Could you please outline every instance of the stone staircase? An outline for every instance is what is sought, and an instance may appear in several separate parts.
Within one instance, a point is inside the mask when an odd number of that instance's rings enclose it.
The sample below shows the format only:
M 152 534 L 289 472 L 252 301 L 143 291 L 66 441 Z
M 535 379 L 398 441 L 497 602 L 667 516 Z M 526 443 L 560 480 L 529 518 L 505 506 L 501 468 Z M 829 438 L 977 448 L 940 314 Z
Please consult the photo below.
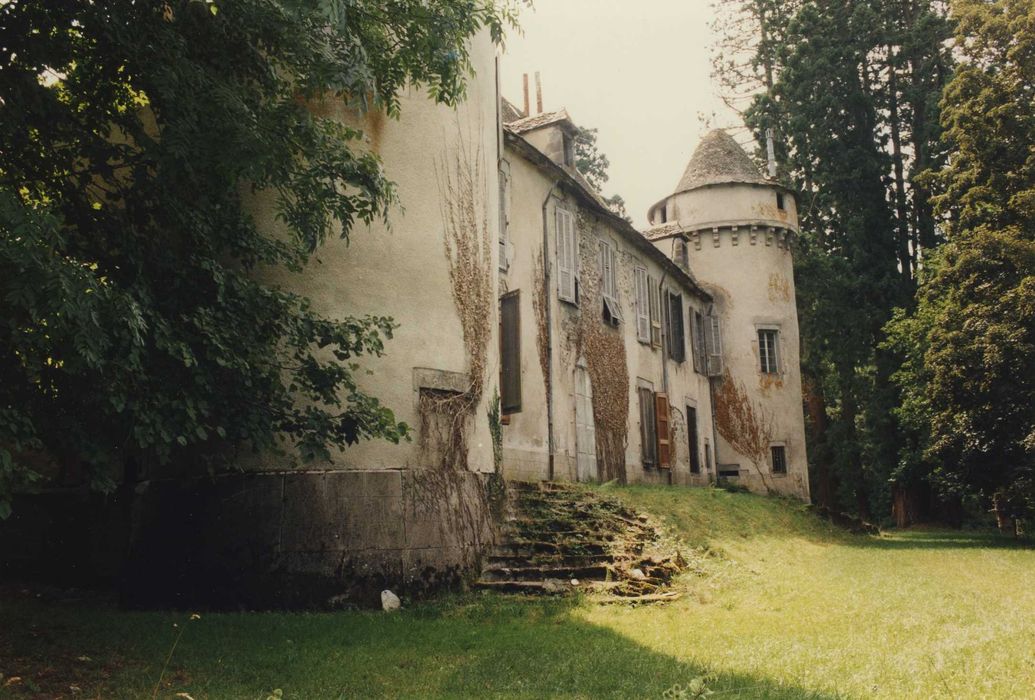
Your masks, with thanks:
M 674 599 L 678 594 L 667 590 L 670 579 L 686 565 L 680 555 L 662 554 L 659 532 L 647 517 L 628 508 L 617 500 L 576 486 L 549 482 L 509 482 L 504 521 L 498 542 L 489 553 L 475 588 L 510 593 L 562 594 L 577 591 L 599 594 L 608 600 L 649 602 Z

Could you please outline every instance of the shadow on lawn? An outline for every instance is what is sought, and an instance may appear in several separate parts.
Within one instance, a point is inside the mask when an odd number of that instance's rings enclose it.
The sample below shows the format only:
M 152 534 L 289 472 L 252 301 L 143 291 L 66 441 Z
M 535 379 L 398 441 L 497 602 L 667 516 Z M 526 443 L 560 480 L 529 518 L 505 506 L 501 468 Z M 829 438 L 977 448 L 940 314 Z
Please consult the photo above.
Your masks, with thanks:
M 540 620 L 513 622 L 484 646 L 471 652 L 462 666 L 439 686 L 440 695 L 452 697 L 594 698 L 661 698 L 666 690 L 677 686 L 686 687 L 694 678 L 703 677 L 709 689 L 719 697 L 788 699 L 793 698 L 833 698 L 838 697 L 748 674 L 712 673 L 704 667 L 682 661 L 633 641 L 611 630 L 579 620 L 568 611 L 558 610 Z M 688 631 L 687 638 L 670 641 L 684 646 L 694 635 Z M 705 657 L 713 650 L 703 649 L 697 651 Z
M 578 601 L 521 599 L 482 594 L 424 605 L 395 614 L 352 612 L 316 614 L 255 613 L 209 614 L 192 623 L 178 644 L 158 697 L 170 699 L 183 692 L 195 698 L 262 698 L 275 688 L 283 689 L 284 698 L 540 698 L 661 698 L 665 690 L 705 675 L 707 684 L 719 697 L 790 699 L 836 697 L 746 674 L 715 674 L 639 644 L 612 631 L 578 619 Z M 65 691 L 73 680 L 88 697 L 125 698 L 149 697 L 168 653 L 172 621 L 183 615 L 168 613 L 129 613 L 102 607 L 74 607 L 32 603 L 15 612 L 0 605 L 0 625 L 21 622 L 10 631 L 57 626 L 49 641 L 10 638 L 8 651 L 21 661 L 20 675 L 30 678 L 45 671 L 47 689 Z M 54 666 L 67 658 L 73 666 L 77 654 L 107 669 L 100 676 L 84 677 Z M 39 697 L 12 689 L 7 695 L 0 687 L 0 697 Z M 694 637 L 690 631 L 684 639 L 671 641 L 684 645 Z M 697 652 L 706 657 L 714 650 L 701 649 Z
M 866 547 L 891 550 L 902 549 L 1009 549 L 1030 550 L 1035 549 L 1035 541 L 1028 537 L 1015 538 L 1010 536 L 988 531 L 951 531 L 916 529 L 914 530 L 889 530 L 878 536 L 857 535 L 845 538 L 843 542 L 851 546 Z

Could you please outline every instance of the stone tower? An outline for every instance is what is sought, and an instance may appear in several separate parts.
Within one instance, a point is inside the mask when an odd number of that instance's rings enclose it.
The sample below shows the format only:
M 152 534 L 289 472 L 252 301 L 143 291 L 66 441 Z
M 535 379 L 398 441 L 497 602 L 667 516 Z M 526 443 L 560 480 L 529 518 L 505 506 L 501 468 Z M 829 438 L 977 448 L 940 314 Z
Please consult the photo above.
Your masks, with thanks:
M 648 214 L 651 227 L 645 234 L 655 245 L 689 271 L 716 300 L 710 317 L 692 321 L 693 338 L 712 356 L 708 367 L 716 416 L 715 471 L 718 477 L 741 483 L 758 492 L 779 492 L 808 500 L 809 494 L 799 355 L 799 338 L 793 275 L 792 249 L 798 230 L 795 194 L 775 181 L 765 178 L 743 149 L 723 130 L 711 131 L 698 146 L 674 192 L 651 207 Z

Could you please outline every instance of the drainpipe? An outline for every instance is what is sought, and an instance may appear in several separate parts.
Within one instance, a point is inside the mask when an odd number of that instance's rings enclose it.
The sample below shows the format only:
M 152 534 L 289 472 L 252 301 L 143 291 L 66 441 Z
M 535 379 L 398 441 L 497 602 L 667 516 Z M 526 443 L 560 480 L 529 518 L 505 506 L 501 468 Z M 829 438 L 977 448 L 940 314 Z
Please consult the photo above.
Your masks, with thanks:
M 551 187 L 542 205 L 544 280 L 544 298 L 546 314 L 546 335 L 547 375 L 545 379 L 547 388 L 546 396 L 548 451 L 548 480 L 553 481 L 555 476 L 554 451 L 553 388 L 554 384 L 553 379 L 552 351 L 553 343 L 552 316 L 553 299 L 551 293 L 551 266 L 550 262 L 547 208 L 549 202 L 560 183 L 558 179 Z

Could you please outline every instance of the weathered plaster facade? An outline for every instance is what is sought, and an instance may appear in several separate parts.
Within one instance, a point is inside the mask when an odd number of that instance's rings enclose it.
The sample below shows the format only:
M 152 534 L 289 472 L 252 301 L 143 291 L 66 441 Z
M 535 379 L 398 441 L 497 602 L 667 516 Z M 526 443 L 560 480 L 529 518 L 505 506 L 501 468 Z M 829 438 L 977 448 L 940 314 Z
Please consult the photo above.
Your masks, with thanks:
M 150 471 L 99 511 L 84 498 L 64 517 L 52 508 L 23 509 L 0 532 L 7 568 L 76 550 L 88 567 L 127 571 L 128 590 L 151 600 L 261 606 L 322 604 L 343 598 L 372 603 L 383 586 L 407 593 L 458 582 L 478 569 L 480 553 L 494 538 L 492 508 L 502 478 L 705 485 L 722 476 L 757 489 L 808 498 L 792 258 L 797 221 L 793 194 L 762 178 L 744 153 L 723 134 L 708 136 L 674 193 L 653 207 L 645 235 L 611 212 L 571 163 L 573 125 L 566 112 L 522 116 L 496 94 L 493 45 L 484 36 L 472 45 L 473 76 L 464 103 L 455 109 L 433 104 L 421 91 L 403 95 L 399 120 L 373 113 L 361 118 L 334 101 L 312 107 L 361 128 L 396 185 L 401 205 L 390 213 L 391 226 L 355 227 L 347 244 L 334 233 L 303 272 L 267 271 L 267 281 L 307 295 L 318 311 L 335 318 L 364 312 L 392 317 L 399 325 L 382 358 L 362 358 L 358 381 L 413 428 L 413 440 L 395 445 L 377 439 L 350 448 L 317 465 L 279 454 L 242 459 L 239 471 L 211 477 L 179 464 L 176 471 Z M 745 453 L 723 416 L 732 392 L 764 428 L 761 459 Z M 272 199 L 258 195 L 251 204 L 258 223 L 276 231 Z M 131 531 L 128 567 L 107 532 Z M 770 368 L 763 370 L 760 330 L 776 343 Z M 786 474 L 774 470 L 771 448 L 781 448 Z M 502 393 L 502 427 L 490 418 Z
M 717 454 L 719 474 L 759 492 L 777 492 L 808 500 L 809 492 L 799 360 L 799 337 L 794 288 L 792 251 L 798 231 L 795 195 L 780 185 L 764 178 L 740 147 L 725 133 L 717 130 L 706 137 L 693 156 L 675 192 L 650 208 L 649 219 L 653 227 L 644 234 L 668 254 L 684 246 L 690 272 L 713 297 L 723 331 L 723 376 L 714 380 L 713 396 L 717 401 Z M 759 429 L 753 441 L 784 449 L 785 471 L 774 468 L 772 449 L 767 454 L 747 455 L 743 445 L 742 424 L 724 425 L 722 401 L 731 397 L 755 416 Z M 766 341 L 776 338 L 775 367 L 763 365 Z

